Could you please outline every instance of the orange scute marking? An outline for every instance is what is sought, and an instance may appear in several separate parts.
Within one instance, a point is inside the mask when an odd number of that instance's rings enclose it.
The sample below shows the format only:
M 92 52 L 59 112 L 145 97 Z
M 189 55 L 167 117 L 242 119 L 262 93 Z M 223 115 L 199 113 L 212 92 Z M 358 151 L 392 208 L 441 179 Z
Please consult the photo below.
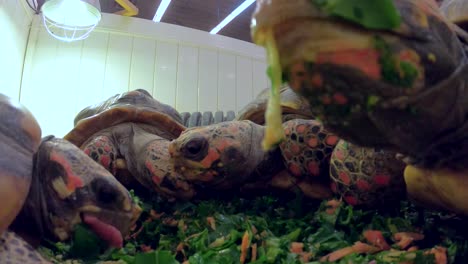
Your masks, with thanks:
M 68 186 L 66 186 L 68 190 L 74 192 L 76 189 L 84 186 L 84 184 L 82 180 L 79 176 L 75 175 L 71 167 L 71 166 L 66 159 L 54 152 L 52 152 L 50 156 L 50 159 L 60 164 L 64 169 L 67 175 L 63 176 L 66 177 L 67 185 Z
M 338 191 L 337 184 L 334 182 L 333 181 L 330 185 L 330 187 L 333 193 L 337 193 Z
M 318 138 L 314 137 L 310 138 L 307 142 L 307 144 L 308 146 L 313 148 L 318 146 Z
M 357 198 L 351 195 L 348 195 L 344 197 L 344 199 L 346 202 L 347 203 L 354 206 L 355 205 L 357 205 L 358 201 L 359 200 L 355 199 Z
M 306 126 L 301 124 L 300 126 L 299 124 L 296 128 L 296 131 L 299 133 L 304 133 L 306 129 Z
M 334 146 L 338 143 L 339 139 L 336 135 L 330 135 L 326 138 L 325 142 L 327 145 Z
M 358 189 L 362 191 L 369 191 L 371 188 L 370 184 L 366 181 L 361 179 L 356 182 L 356 184 Z
M 379 62 L 379 53 L 374 49 L 363 49 L 361 50 L 349 50 L 329 52 L 319 53 L 317 57 L 316 63 L 322 64 L 327 63 L 332 63 L 337 65 L 341 65 L 350 66 L 356 68 L 360 70 L 369 77 L 377 80 L 381 78 L 381 68 Z
M 342 160 L 344 159 L 344 155 L 343 151 L 339 149 L 335 149 L 334 155 L 338 160 Z
M 308 167 L 309 173 L 314 176 L 318 176 L 320 173 L 319 164 L 317 162 L 313 161 L 312 161 L 308 163 Z
M 291 151 L 293 155 L 297 155 L 300 154 L 301 150 L 301 149 L 298 145 L 294 144 L 291 146 Z
M 212 148 L 210 148 L 207 155 L 200 163 L 204 168 L 208 168 L 211 167 L 212 163 L 218 159 L 219 159 L 220 156 L 218 151 L 216 149 Z
M 340 180 L 346 185 L 349 185 L 351 180 L 350 179 L 349 175 L 348 174 L 344 172 L 340 172 L 339 175 Z
M 301 171 L 299 166 L 295 164 L 291 164 L 289 167 L 290 172 L 295 176 L 301 176 Z
M 286 136 L 288 136 L 292 133 L 291 132 L 290 128 L 285 128 L 285 130 L 284 131 Z

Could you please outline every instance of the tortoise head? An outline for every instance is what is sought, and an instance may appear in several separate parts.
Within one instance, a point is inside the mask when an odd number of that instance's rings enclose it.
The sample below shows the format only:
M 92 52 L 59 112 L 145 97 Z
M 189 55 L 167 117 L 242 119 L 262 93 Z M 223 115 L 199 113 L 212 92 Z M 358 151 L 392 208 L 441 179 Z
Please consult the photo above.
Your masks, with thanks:
M 307 99 L 304 98 L 295 93 L 289 86 L 285 85 L 280 90 L 280 103 L 282 111 L 283 121 L 300 118 L 309 119 L 313 118 Z M 270 92 L 270 88 L 266 88 L 259 93 L 257 97 L 240 110 L 234 120 L 249 120 L 257 124 L 264 125 L 265 123 L 265 113 L 271 93 Z
M 267 47 L 269 53 L 277 52 L 283 73 L 283 79 L 297 92 L 308 99 L 313 114 L 322 120 L 325 126 L 345 139 L 350 139 L 354 142 L 370 146 L 390 146 L 389 140 L 382 136 L 382 126 L 375 121 L 375 114 L 395 99 L 418 95 L 450 77 L 462 63 L 465 57 L 461 44 L 452 24 L 441 14 L 437 4 L 434 0 L 355 1 L 305 0 L 259 0 L 254 14 L 252 34 L 255 43 Z M 397 104 L 394 108 L 401 112 L 384 113 L 393 116 L 397 114 L 411 114 L 415 109 Z M 386 1 L 386 6 L 377 5 Z
M 41 237 L 45 236 L 54 239 L 65 240 L 69 238 L 73 231 L 75 226 L 81 223 L 85 223 L 100 237 L 112 247 L 121 247 L 123 242 L 123 236 L 127 235 L 133 225 L 141 213 L 141 208 L 133 202 L 129 192 L 106 170 L 102 166 L 95 162 L 77 147 L 65 140 L 50 136 L 44 138 L 35 156 L 33 180 L 26 203 L 14 224 L 16 229 L 32 229 L 26 232 L 35 234 Z
M 242 182 L 251 174 L 264 157 L 264 153 L 261 149 L 261 144 L 264 128 L 250 121 L 229 121 L 207 126 L 190 128 L 184 131 L 179 138 L 172 141 L 169 146 L 169 152 L 174 163 L 175 170 L 184 176 L 188 181 L 204 186 L 218 188 L 218 189 L 227 188 Z
M 41 139 L 41 130 L 36 120 L 28 110 L 3 94 L 0 94 L 0 198 L 2 205 L 0 211 L 0 235 L 5 231 L 18 214 L 24 203 L 28 194 L 32 177 L 33 163 L 33 156 L 37 149 Z

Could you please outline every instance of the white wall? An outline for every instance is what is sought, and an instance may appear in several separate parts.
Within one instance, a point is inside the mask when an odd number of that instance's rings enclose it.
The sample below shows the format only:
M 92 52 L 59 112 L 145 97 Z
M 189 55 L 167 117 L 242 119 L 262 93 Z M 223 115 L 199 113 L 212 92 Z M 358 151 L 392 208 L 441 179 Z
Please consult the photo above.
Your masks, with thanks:
M 108 14 L 104 14 L 100 24 L 87 40 L 70 43 L 61 42 L 48 35 L 38 15 L 34 18 L 27 51 L 20 99 L 34 114 L 43 128 L 44 134 L 65 135 L 72 127 L 73 119 L 77 112 L 86 106 L 99 102 L 115 94 L 139 88 L 147 89 L 159 100 L 175 107 L 181 112 L 228 110 L 239 110 L 261 90 L 270 86 L 266 74 L 266 61 L 264 49 L 250 43 L 173 25 Z
M 16 100 L 19 99 L 21 79 L 23 68 L 23 63 L 26 50 L 27 41 L 33 14 L 33 11 L 29 8 L 24 0 L 0 0 L 0 33 L 1 37 L 0 52 L 0 92 Z

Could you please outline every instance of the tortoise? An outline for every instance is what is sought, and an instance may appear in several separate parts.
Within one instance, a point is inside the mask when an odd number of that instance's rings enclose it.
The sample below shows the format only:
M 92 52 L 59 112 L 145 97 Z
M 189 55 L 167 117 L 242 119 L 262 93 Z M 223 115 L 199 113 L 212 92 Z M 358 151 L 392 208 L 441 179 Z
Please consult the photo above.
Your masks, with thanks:
M 361 146 L 381 148 L 399 153 L 407 165 L 404 173 L 408 191 L 411 198 L 432 208 L 443 209 L 462 214 L 468 214 L 468 194 L 464 191 L 468 186 L 467 174 L 468 144 L 466 115 L 468 111 L 467 86 L 468 67 L 467 63 L 468 35 L 461 27 L 466 21 L 466 13 L 457 15 L 449 11 L 451 5 L 459 5 L 455 10 L 466 10 L 468 1 L 446 1 L 442 5 L 444 13 L 434 0 L 401 0 L 387 1 L 386 9 L 372 10 L 355 1 L 342 1 L 341 6 L 332 6 L 329 1 L 299 0 L 295 1 L 277 0 L 263 1 L 259 0 L 253 16 L 252 38 L 255 43 L 266 47 L 276 60 L 269 60 L 280 70 L 275 71 L 296 92 L 308 100 L 313 113 L 323 121 L 325 127 L 345 140 Z M 349 10 L 355 10 L 359 16 L 349 15 Z
M 182 123 L 181 115 L 172 107 L 156 100 L 145 89 L 137 89 L 121 94 L 117 94 L 98 104 L 86 107 L 77 114 L 74 121 L 74 127 L 64 138 L 79 147 L 94 160 L 103 166 L 114 175 L 126 186 L 130 188 L 134 179 L 145 188 L 171 198 L 190 199 L 195 193 L 191 185 L 187 183 L 181 175 L 174 172 L 172 166 L 169 161 L 168 147 L 169 141 L 177 137 L 187 128 Z
M 76 225 L 84 222 L 112 247 L 122 247 L 122 237 L 129 233 L 131 226 L 135 223 L 141 212 L 139 206 L 134 203 L 128 191 L 108 172 L 72 144 L 62 139 L 51 136 L 41 138 L 41 129 L 33 115 L 23 106 L 0 93 L 0 173 L 2 209 L 0 211 L 0 263 L 48 263 L 33 247 L 42 239 L 48 239 L 52 241 L 63 241 L 70 237 Z
M 370 207 L 376 206 L 383 196 L 393 196 L 387 202 L 396 201 L 404 196 L 403 163 L 387 152 L 353 146 L 340 150 L 340 154 L 345 154 L 344 149 L 353 155 L 331 155 L 340 140 L 336 135 L 327 131 L 318 120 L 314 120 L 308 109 L 308 104 L 285 85 L 281 90 L 281 99 L 283 127 L 286 138 L 278 147 L 266 151 L 260 146 L 265 132 L 265 112 L 269 95 L 267 89 L 260 93 L 256 98 L 240 111 L 233 121 L 187 129 L 176 139 L 171 142 L 169 150 L 177 171 L 196 186 L 201 186 L 215 191 L 231 189 L 257 190 L 261 188 L 275 188 L 299 191 L 309 198 L 322 199 L 331 197 L 331 189 L 339 194 L 352 204 Z M 391 176 L 378 184 L 373 184 L 373 177 L 381 178 Z M 342 182 L 343 177 L 334 177 L 344 174 L 348 175 L 348 181 Z M 360 188 L 363 182 L 367 182 L 367 189 Z M 330 157 L 334 157 L 334 163 L 330 169 Z M 333 173 L 329 173 L 331 168 Z

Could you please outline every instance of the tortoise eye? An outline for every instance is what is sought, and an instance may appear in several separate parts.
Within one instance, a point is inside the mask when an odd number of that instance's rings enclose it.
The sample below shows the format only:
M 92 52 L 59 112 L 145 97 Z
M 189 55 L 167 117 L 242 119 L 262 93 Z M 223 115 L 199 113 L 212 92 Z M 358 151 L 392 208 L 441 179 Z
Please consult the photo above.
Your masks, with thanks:
M 205 138 L 201 136 L 196 136 L 198 137 L 191 138 L 183 147 L 182 151 L 185 157 L 192 160 L 199 161 L 203 159 L 206 155 L 208 152 L 208 142 Z
M 98 201 L 105 204 L 111 204 L 117 201 L 118 200 L 119 192 L 116 188 L 107 181 L 104 179 L 97 179 L 93 181 L 92 186 Z

